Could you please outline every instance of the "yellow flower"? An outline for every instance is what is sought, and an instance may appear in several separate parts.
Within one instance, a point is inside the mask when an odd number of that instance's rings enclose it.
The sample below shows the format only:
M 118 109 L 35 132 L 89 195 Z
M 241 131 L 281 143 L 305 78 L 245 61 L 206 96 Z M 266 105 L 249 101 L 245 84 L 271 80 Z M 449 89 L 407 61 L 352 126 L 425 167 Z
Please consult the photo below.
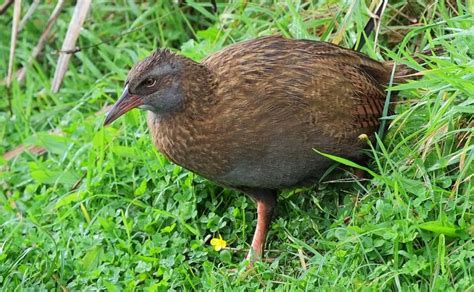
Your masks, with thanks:
M 227 246 L 227 245 L 226 241 L 222 239 L 221 235 L 219 235 L 219 238 L 212 238 L 210 242 L 213 247 L 215 251 L 219 251 Z
M 367 141 L 369 139 L 367 134 L 362 134 L 358 136 L 358 139 L 362 141 Z

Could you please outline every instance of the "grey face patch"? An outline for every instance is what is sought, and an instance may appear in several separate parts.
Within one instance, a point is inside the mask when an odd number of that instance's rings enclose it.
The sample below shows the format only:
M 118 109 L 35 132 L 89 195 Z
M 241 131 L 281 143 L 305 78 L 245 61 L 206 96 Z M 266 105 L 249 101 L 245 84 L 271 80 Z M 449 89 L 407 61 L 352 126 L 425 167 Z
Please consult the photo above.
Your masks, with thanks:
M 181 90 L 179 81 L 174 81 L 171 85 L 161 88 L 157 91 L 149 95 L 144 97 L 144 103 L 141 108 L 152 111 L 156 114 L 162 114 L 174 111 L 184 102 L 184 95 Z
M 140 96 L 143 100 L 143 105 L 140 106 L 141 109 L 151 111 L 159 115 L 176 110 L 184 101 L 184 96 L 180 87 L 180 75 L 184 65 L 178 58 L 165 58 L 159 54 L 154 54 L 135 66 L 129 74 L 129 85 L 131 93 Z M 150 78 L 156 80 L 155 85 L 149 86 L 145 85 L 150 82 L 145 81 Z

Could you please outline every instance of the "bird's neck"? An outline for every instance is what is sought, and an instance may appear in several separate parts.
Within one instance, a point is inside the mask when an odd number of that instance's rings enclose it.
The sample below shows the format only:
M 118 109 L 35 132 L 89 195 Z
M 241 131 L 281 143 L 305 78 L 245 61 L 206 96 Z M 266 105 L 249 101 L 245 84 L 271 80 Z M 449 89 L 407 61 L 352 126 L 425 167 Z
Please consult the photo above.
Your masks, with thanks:
M 199 63 L 189 60 L 189 63 L 184 66 L 180 80 L 178 93 L 183 95 L 183 102 L 172 111 L 163 113 L 154 112 L 153 114 L 157 120 L 179 120 L 183 119 L 194 120 L 206 119 L 209 113 L 218 100 L 216 94 L 217 81 L 215 75 L 205 66 Z
M 198 63 L 194 63 L 185 75 L 185 82 L 183 83 L 184 91 L 186 95 L 187 104 L 185 109 L 190 114 L 197 114 L 206 112 L 214 106 L 217 102 L 216 91 L 217 79 L 214 73 L 204 65 Z

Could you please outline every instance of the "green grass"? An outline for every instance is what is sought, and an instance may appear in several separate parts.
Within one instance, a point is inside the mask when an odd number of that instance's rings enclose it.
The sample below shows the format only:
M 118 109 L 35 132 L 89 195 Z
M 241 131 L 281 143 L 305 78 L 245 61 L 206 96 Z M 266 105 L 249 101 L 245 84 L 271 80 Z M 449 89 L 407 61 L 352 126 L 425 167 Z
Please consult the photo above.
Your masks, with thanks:
M 180 9 L 170 1 L 161 1 L 157 4 L 135 4 L 131 1 L 96 1 L 79 39 L 79 46 L 87 48 L 74 55 L 60 93 L 52 94 L 50 87 L 57 57 L 54 53 L 61 45 L 73 8 L 69 6 L 58 22 L 43 55 L 30 67 L 24 85 L 14 84 L 10 90 L 0 86 L 0 154 L 21 144 L 43 146 L 49 153 L 39 156 L 26 152 L 8 162 L 0 157 L 0 285 L 3 289 L 136 290 L 252 289 L 311 290 L 318 287 L 328 290 L 474 290 L 474 191 L 472 181 L 474 170 L 474 60 L 474 17 L 462 1 L 439 1 L 432 6 L 420 0 L 406 9 L 407 1 L 393 1 L 386 13 L 377 43 L 371 38 L 364 48 L 365 53 L 379 60 L 394 59 L 424 71 L 424 78 L 392 88 L 400 91 L 399 105 L 386 136 L 369 149 L 374 161 L 368 166 L 375 176 L 366 182 L 322 183 L 313 188 L 282 193 L 269 236 L 266 256 L 274 260 L 270 263 L 258 263 L 254 272 L 248 272 L 243 262 L 255 225 L 255 206 L 248 198 L 233 191 L 223 189 L 167 161 L 151 144 L 143 113 L 135 109 L 110 127 L 102 128 L 104 115 L 95 113 L 117 99 L 127 72 L 131 65 L 158 47 L 170 47 L 197 60 L 229 44 L 263 35 L 279 33 L 288 37 L 332 40 L 338 32 L 343 35 L 341 45 L 351 48 L 368 19 L 366 5 L 355 5 L 351 11 L 350 1 L 327 1 L 312 4 L 296 1 L 256 4 L 237 1 L 219 5 L 218 16 L 212 15 L 210 5 L 190 1 Z M 45 1 L 20 35 L 16 60 L 17 68 L 27 60 L 54 5 L 53 1 Z M 12 9 L 0 19 L 0 76 L 6 76 Z M 413 53 L 437 46 L 443 47 L 446 52 L 438 56 L 421 56 L 428 64 L 424 70 L 411 59 Z M 231 248 L 216 252 L 210 244 L 210 238 L 223 236 Z M 411 26 L 396 10 L 419 17 L 420 25 Z M 88 47 L 105 40 L 103 45 Z M 52 133 L 56 128 L 62 135 Z

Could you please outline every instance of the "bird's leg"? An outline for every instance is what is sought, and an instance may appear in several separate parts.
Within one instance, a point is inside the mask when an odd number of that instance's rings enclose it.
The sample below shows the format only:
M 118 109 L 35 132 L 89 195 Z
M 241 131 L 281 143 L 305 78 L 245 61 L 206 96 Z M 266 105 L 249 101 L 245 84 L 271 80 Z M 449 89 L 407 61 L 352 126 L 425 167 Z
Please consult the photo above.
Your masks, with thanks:
M 275 205 L 264 201 L 257 201 L 257 224 L 255 232 L 252 240 L 251 247 L 248 253 L 247 258 L 251 263 L 261 258 L 263 254 L 264 246 L 269 226 L 270 226 L 273 208 Z
M 267 234 L 272 218 L 273 210 L 276 204 L 276 192 L 269 190 L 257 190 L 248 191 L 247 189 L 246 193 L 252 197 L 256 201 L 257 205 L 257 224 L 256 228 L 251 245 L 247 258 L 250 262 L 251 267 L 255 261 L 261 259 L 264 250 L 264 246 Z

